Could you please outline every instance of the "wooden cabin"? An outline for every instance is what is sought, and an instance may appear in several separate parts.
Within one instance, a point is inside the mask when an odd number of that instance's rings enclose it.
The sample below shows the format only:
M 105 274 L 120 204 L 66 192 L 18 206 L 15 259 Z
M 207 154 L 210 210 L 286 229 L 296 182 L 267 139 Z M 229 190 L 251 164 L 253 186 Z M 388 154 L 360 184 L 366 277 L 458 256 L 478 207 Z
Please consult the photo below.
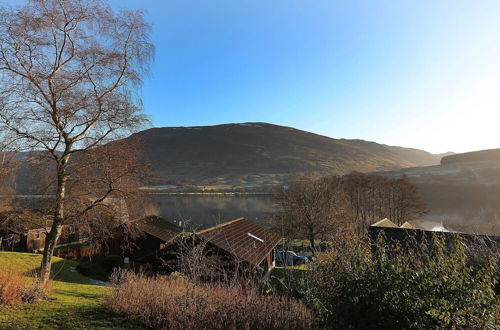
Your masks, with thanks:
M 202 258 L 206 261 L 206 267 L 212 268 L 214 276 L 231 273 L 238 272 L 261 276 L 267 275 L 275 266 L 275 248 L 282 238 L 273 232 L 244 218 L 238 218 L 204 230 L 196 232 L 186 239 L 178 240 L 164 247 L 158 255 L 163 266 L 171 266 L 170 271 L 185 267 L 189 261 L 185 257 L 197 249 Z
M 103 250 L 103 254 L 111 254 L 123 256 L 125 263 L 129 263 L 135 265 L 146 263 L 152 259 L 156 258 L 157 253 L 167 244 L 170 244 L 183 231 L 180 227 L 165 219 L 157 216 L 150 216 L 143 218 L 134 220 L 129 222 L 117 229 L 117 233 L 113 239 L 107 241 Z

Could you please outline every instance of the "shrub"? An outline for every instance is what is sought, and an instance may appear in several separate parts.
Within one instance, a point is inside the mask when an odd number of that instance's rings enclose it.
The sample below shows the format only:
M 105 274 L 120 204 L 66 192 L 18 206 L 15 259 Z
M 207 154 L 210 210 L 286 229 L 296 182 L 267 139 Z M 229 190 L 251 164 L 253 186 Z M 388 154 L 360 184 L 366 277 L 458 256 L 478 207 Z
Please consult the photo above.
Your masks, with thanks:
M 118 268 L 122 268 L 124 265 L 121 257 L 117 255 L 110 255 L 98 258 L 92 262 L 86 258 L 81 259 L 86 260 L 79 263 L 76 269 L 82 274 L 97 280 L 104 281 L 108 281 L 110 276 L 114 270 Z
M 103 257 L 99 262 L 99 263 L 103 270 L 111 274 L 115 268 L 121 268 L 124 266 L 122 257 L 117 255 L 110 255 Z
M 24 277 L 22 273 L 11 270 L 0 270 L 0 305 L 13 305 L 23 303 L 31 303 L 46 298 L 49 291 L 50 281 L 43 285 L 39 282 L 37 278 L 31 279 Z
M 101 265 L 97 263 L 87 262 L 89 261 L 85 261 L 79 263 L 76 268 L 80 273 L 91 278 L 102 281 L 108 281 L 109 279 L 110 273 L 103 270 Z
M 139 321 L 150 327 L 157 329 L 218 329 L 222 328 L 237 329 L 306 329 L 312 326 L 313 316 L 302 303 L 291 298 L 274 296 L 260 296 L 255 289 L 238 287 L 217 286 L 194 284 L 180 276 L 162 277 L 146 277 L 121 270 L 112 275 L 115 288 L 107 300 L 107 304 L 116 312 L 126 314 L 130 319 Z
M 2 270 L 0 273 L 0 305 L 11 305 L 19 303 L 22 301 L 23 291 L 27 285 L 26 280 L 20 273 L 9 270 Z
M 416 329 L 439 328 L 494 328 L 499 325 L 495 315 L 500 309 L 499 298 L 493 290 L 495 283 L 496 259 L 490 259 L 477 268 L 469 267 L 466 250 L 462 241 L 458 239 L 447 247 L 443 237 L 434 234 L 430 248 L 424 244 L 420 245 L 415 241 L 404 249 L 398 245 L 388 246 L 381 238 L 372 253 L 368 242 L 360 242 L 344 245 L 341 251 L 334 252 L 327 258 L 317 264 L 302 292 L 307 302 L 321 317 L 323 327 L 354 328 Z

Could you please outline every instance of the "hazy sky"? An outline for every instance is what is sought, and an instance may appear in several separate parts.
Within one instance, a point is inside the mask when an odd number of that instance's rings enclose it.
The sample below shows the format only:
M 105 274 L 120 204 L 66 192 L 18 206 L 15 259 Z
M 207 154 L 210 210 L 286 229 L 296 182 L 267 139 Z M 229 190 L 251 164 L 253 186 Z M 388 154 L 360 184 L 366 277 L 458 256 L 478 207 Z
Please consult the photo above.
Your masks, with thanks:
M 145 111 L 150 115 L 155 126 L 176 126 L 207 125 L 232 122 L 261 121 L 290 126 L 337 138 L 360 138 L 389 144 L 420 148 L 433 152 L 464 151 L 500 147 L 500 1 L 424 1 L 244 0 L 112 0 L 114 8 L 144 8 L 147 12 L 147 18 L 153 25 L 152 39 L 157 49 L 156 60 L 143 88 Z M 17 4 L 23 1 L 3 1 Z

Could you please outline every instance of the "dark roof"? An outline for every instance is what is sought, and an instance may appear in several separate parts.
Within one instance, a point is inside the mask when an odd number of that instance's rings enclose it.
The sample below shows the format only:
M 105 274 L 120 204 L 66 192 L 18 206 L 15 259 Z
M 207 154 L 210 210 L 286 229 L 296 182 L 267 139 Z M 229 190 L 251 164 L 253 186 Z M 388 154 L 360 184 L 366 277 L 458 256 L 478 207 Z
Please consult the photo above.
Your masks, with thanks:
M 136 225 L 139 230 L 162 240 L 166 242 L 170 241 L 183 231 L 179 226 L 178 226 L 160 217 L 156 216 L 149 216 L 131 222 Z
M 234 256 L 248 262 L 253 265 L 258 266 L 279 242 L 281 237 L 273 232 L 262 227 L 243 218 L 238 218 L 196 233 L 197 236 L 228 252 Z

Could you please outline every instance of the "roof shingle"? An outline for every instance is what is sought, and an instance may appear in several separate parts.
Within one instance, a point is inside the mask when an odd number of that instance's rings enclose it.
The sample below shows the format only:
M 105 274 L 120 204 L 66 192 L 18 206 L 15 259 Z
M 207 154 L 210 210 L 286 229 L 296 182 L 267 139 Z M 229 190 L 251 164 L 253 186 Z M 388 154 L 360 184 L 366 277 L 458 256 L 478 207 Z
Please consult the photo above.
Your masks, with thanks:
M 132 221 L 141 231 L 158 238 L 166 242 L 170 241 L 182 232 L 181 228 L 174 224 L 160 217 L 154 216 L 149 216 L 144 218 Z
M 240 218 L 197 232 L 196 235 L 201 238 L 232 254 L 234 256 L 248 262 L 253 265 L 258 266 L 279 242 L 281 237 L 273 232 L 243 218 Z

